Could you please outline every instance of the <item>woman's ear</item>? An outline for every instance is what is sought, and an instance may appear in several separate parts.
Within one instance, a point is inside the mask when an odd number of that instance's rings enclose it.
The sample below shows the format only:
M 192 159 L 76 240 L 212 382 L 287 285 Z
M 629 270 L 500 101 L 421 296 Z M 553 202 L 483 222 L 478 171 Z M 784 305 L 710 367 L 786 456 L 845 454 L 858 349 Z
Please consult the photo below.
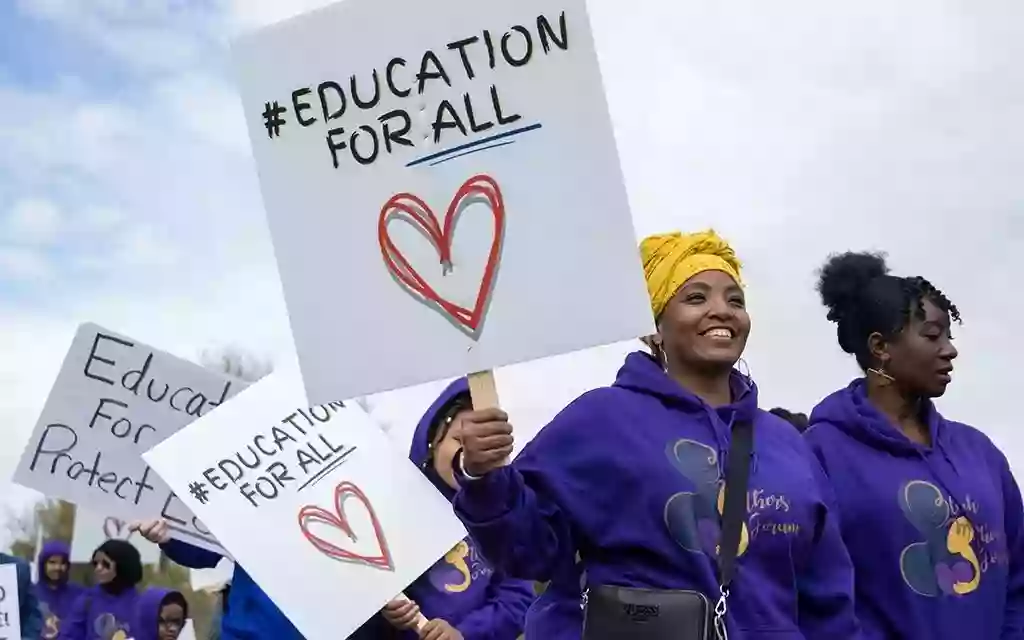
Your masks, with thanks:
M 889 354 L 889 345 L 887 340 L 877 331 L 869 335 L 867 342 L 868 350 L 874 362 L 878 363 L 879 366 L 884 369 L 888 364 L 891 358 Z

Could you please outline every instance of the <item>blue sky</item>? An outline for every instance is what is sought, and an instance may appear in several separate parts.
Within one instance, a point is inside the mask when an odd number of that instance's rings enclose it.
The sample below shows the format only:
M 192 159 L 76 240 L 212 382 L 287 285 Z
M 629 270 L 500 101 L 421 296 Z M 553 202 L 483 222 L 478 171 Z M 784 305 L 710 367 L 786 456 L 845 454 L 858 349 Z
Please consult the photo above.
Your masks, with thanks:
M 991 401 L 1017 394 L 1017 325 L 1024 306 L 1015 291 L 1024 263 L 1023 187 L 1024 8 L 1017 4 L 874 0 L 711 3 L 638 0 L 626 11 L 614 0 L 590 0 L 590 12 L 637 233 L 713 226 L 733 242 L 745 264 L 754 331 L 745 356 L 766 404 L 805 410 L 856 374 L 813 292 L 814 272 L 830 251 L 885 248 L 897 272 L 926 275 L 955 301 L 965 316 L 956 380 L 941 405 L 947 415 L 979 426 L 1005 448 L 1017 469 L 1024 468 L 1024 442 L 1013 403 Z M 240 105 L 227 64 L 227 45 L 236 34 L 327 2 L 318 0 L 0 0 L 0 258 L 0 422 L 13 436 L 0 451 L 0 479 L 8 472 L 38 414 L 77 324 L 91 320 L 186 358 L 227 342 L 279 359 L 291 357 L 291 341 Z M 541 424 L 577 393 L 610 380 L 630 343 L 499 371 L 500 394 L 517 425 Z M 413 396 L 392 395 L 380 399 L 381 416 L 408 431 L 432 390 Z M 581 310 L 600 314 L 602 301 L 584 301 Z M 342 291 L 344 273 L 324 285 Z

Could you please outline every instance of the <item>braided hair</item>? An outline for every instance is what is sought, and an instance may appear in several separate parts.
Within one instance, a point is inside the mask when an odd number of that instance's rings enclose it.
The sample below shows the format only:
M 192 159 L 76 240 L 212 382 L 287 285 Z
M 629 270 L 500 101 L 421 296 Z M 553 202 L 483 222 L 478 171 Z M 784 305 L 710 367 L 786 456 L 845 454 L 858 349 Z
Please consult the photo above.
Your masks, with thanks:
M 877 332 L 886 340 L 892 340 L 915 319 L 925 320 L 924 300 L 928 300 L 957 323 L 961 322 L 959 310 L 939 289 L 923 277 L 901 277 L 890 275 L 883 253 L 847 252 L 830 256 L 820 271 L 817 289 L 823 303 L 828 309 L 827 319 L 837 324 L 837 334 L 840 347 L 846 352 L 854 355 L 860 367 L 865 371 L 873 366 L 868 345 L 868 337 Z

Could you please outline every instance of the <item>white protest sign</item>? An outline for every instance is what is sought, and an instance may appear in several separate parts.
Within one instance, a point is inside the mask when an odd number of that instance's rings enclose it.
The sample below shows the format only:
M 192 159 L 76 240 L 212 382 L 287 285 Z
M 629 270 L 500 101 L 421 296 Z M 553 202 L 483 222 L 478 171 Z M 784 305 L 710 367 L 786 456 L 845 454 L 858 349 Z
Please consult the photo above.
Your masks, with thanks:
M 17 567 L 13 564 L 2 564 L 0 568 L 0 640 L 21 640 L 22 636 L 20 625 L 20 604 L 18 588 Z
M 122 519 L 110 516 L 104 516 L 80 507 L 76 511 L 73 531 L 70 562 L 75 563 L 86 563 L 91 562 L 93 552 L 103 543 L 110 539 L 119 539 L 127 541 L 137 548 L 140 553 L 143 564 L 158 564 L 160 557 L 160 547 L 148 541 L 139 533 L 128 530 L 128 522 Z
M 139 456 L 198 417 L 204 416 L 247 385 L 92 324 L 83 324 L 78 330 L 13 478 L 15 482 L 39 491 L 48 496 L 67 500 L 87 509 L 125 519 L 162 517 L 168 521 L 174 536 L 198 546 L 222 552 L 220 544 Z
M 241 38 L 234 47 L 243 104 L 308 399 L 314 403 L 378 392 L 652 334 L 651 313 L 584 0 L 519 0 L 515 2 L 347 0 Z M 402 367 L 381 356 L 382 348 L 402 355 Z
M 334 402 L 306 409 L 306 397 L 297 372 L 276 371 L 222 407 L 144 454 L 144 458 L 182 497 L 268 595 L 309 640 L 331 640 L 347 637 L 467 535 L 448 502 L 402 452 L 392 448 L 386 436 L 359 406 Z

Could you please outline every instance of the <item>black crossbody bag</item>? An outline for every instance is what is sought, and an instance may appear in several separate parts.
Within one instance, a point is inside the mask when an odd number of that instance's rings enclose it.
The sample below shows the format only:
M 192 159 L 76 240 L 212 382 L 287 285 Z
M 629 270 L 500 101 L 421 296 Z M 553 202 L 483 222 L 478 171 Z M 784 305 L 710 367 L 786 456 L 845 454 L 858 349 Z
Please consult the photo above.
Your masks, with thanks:
M 727 468 L 718 569 L 720 592 L 713 609 L 706 594 L 690 590 L 666 590 L 597 585 L 584 591 L 584 618 L 582 640 L 727 640 L 726 605 L 730 585 L 735 572 L 736 559 L 746 508 L 746 499 L 753 442 L 753 427 L 751 421 L 738 421 L 733 424 Z

